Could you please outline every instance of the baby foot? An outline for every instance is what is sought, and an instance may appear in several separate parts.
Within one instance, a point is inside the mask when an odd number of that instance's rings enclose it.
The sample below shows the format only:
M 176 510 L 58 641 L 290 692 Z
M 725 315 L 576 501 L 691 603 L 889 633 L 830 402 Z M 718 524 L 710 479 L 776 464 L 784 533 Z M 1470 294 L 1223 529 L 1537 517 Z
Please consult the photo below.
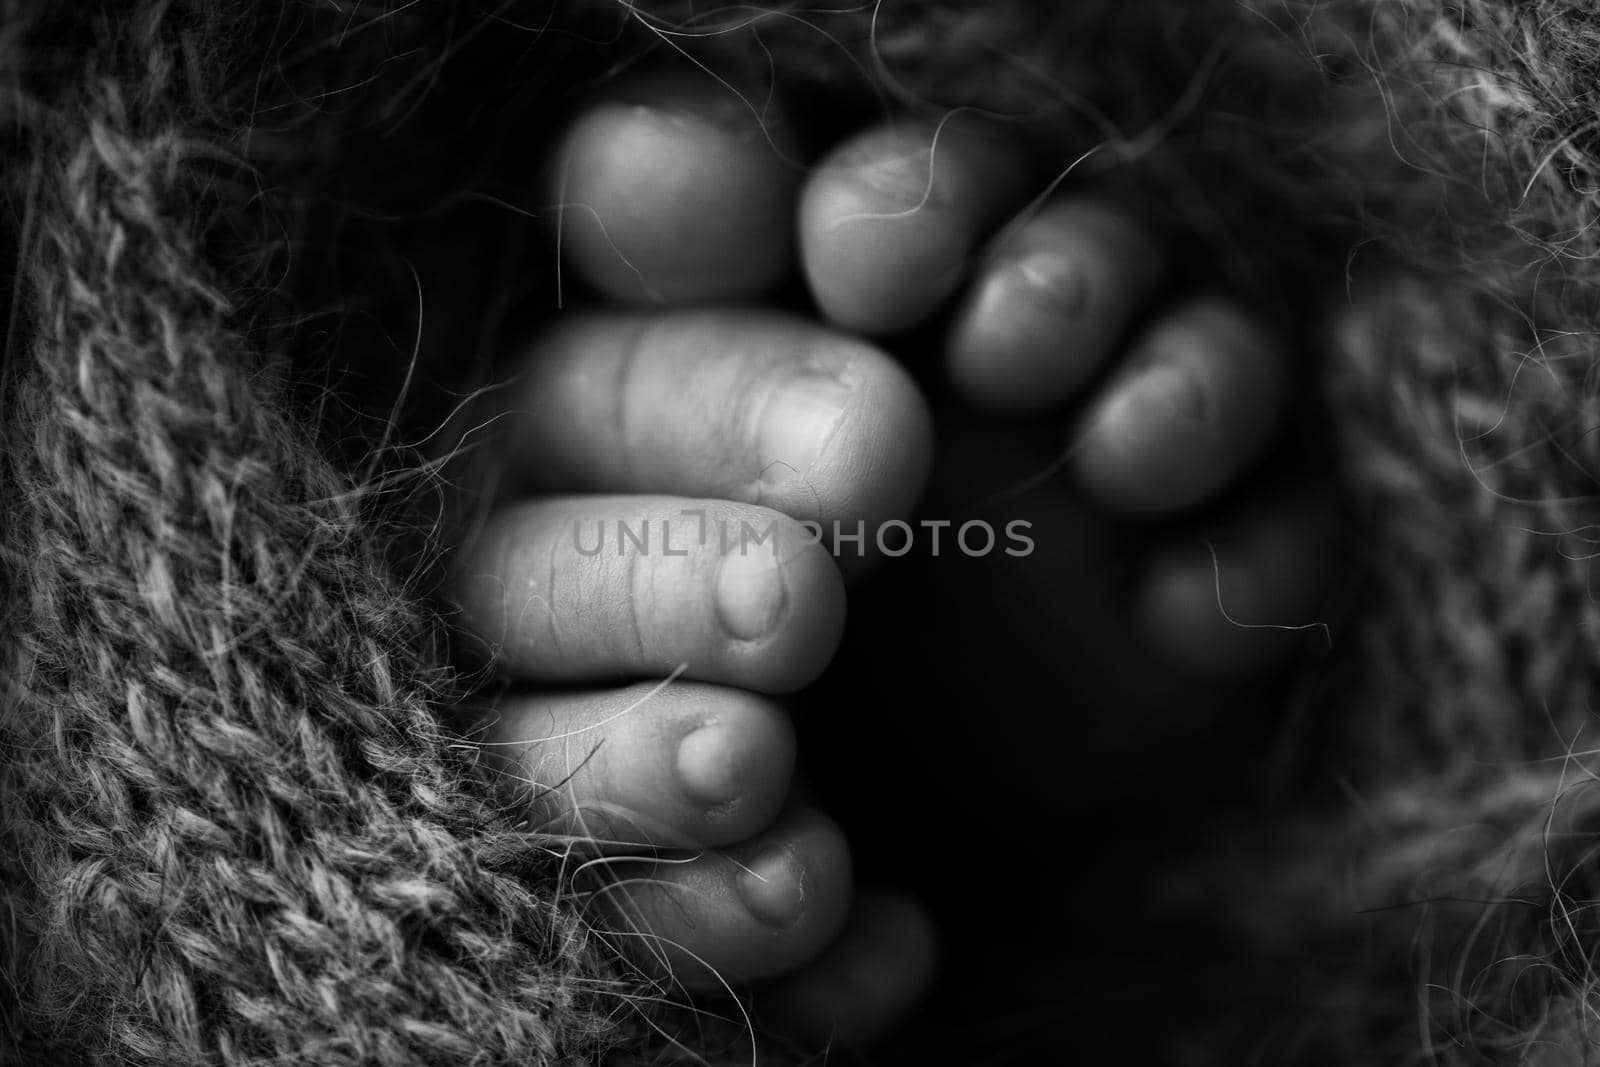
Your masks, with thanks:
M 957 117 L 940 126 L 911 121 L 865 131 L 830 152 L 801 193 L 799 240 L 805 275 L 825 317 L 865 334 L 891 335 L 923 325 L 956 301 L 945 339 L 944 368 L 957 396 L 972 407 L 1037 420 L 1076 404 L 1061 441 L 1011 471 L 1013 488 L 1056 466 L 1065 467 L 1077 492 L 1111 514 L 1149 520 L 1180 518 L 1220 499 L 1285 440 L 1295 367 L 1274 334 L 1227 298 L 1208 294 L 1162 300 L 1167 254 L 1162 238 L 1109 196 L 1073 192 L 1029 202 L 1044 182 L 1018 140 Z M 1293 651 L 1323 592 L 1328 548 L 1326 507 L 1305 491 L 1279 489 L 1248 495 L 1186 530 L 1179 523 L 1153 552 L 1134 586 L 1143 633 L 1177 666 L 1209 673 L 1267 669 Z M 1027 580 L 1037 582 L 1052 563 L 1046 544 Z M 1004 493 L 1006 482 L 990 477 L 988 485 Z
M 1166 267 L 1178 247 L 1110 193 L 1053 190 L 1016 139 L 958 118 L 939 126 L 910 120 L 865 131 L 829 152 L 801 189 L 798 242 L 805 276 L 824 318 L 885 339 L 934 393 L 939 452 L 921 522 L 946 525 L 943 553 L 914 555 L 875 576 L 875 588 L 852 601 L 853 627 L 817 698 L 863 711 L 847 744 L 820 728 L 809 759 L 857 846 L 864 878 L 877 871 L 930 870 L 923 898 L 940 921 L 948 977 L 928 1011 L 939 1034 L 945 1017 L 1060 1019 L 1061 1005 L 1115 1001 L 1115 965 L 1163 971 L 1160 958 L 1127 962 L 1120 924 L 1146 885 L 1160 885 L 1164 834 L 1183 839 L 1195 823 L 1174 810 L 1246 800 L 1286 722 L 1278 670 L 1319 634 L 1334 510 L 1306 471 L 1292 465 L 1297 364 L 1281 335 L 1231 299 L 1204 291 L 1181 296 Z M 1025 520 L 1032 551 L 968 558 L 950 539 L 970 519 L 998 530 Z M 909 1063 L 950 1053 L 916 1044 L 917 1027 L 907 1027 Z
M 925 405 L 902 367 L 871 345 L 808 320 L 767 310 L 685 307 L 692 301 L 738 298 L 775 284 L 794 269 L 790 221 L 798 178 L 751 115 L 724 107 L 698 83 L 656 83 L 582 115 L 563 144 L 555 171 L 563 205 L 560 242 L 579 280 L 614 301 L 661 307 L 566 312 L 519 360 L 514 394 L 501 415 L 505 464 L 518 496 L 498 509 L 460 555 L 453 595 L 505 673 L 534 691 L 504 699 L 479 740 L 522 789 L 535 825 L 599 851 L 596 912 L 635 961 L 695 991 L 783 978 L 762 994 L 763 1009 L 813 1031 L 823 1014 L 849 1038 L 867 1037 L 905 1010 L 932 973 L 932 934 L 921 912 L 904 896 L 867 892 L 854 902 L 850 854 L 836 825 L 793 795 L 794 731 L 770 694 L 788 693 L 814 680 L 833 656 L 844 618 L 841 570 L 801 523 L 880 522 L 906 513 L 926 480 L 930 431 Z
M 520 753 L 514 772 L 540 784 L 567 783 L 540 798 L 550 826 L 609 836 L 616 847 L 695 844 L 711 849 L 680 865 L 655 862 L 635 878 L 618 867 L 613 909 L 692 986 L 782 977 L 761 996 L 769 1015 L 820 1036 L 869 1037 L 902 1012 L 927 981 L 932 945 L 926 922 L 902 897 L 864 894 L 840 937 L 850 891 L 849 856 L 836 829 L 818 814 L 785 805 L 793 741 L 748 691 L 787 692 L 819 674 L 837 639 L 839 585 L 786 519 L 875 526 L 903 514 L 920 486 L 926 430 L 916 394 L 877 350 L 805 321 L 757 312 L 668 310 L 572 315 L 531 357 L 510 455 L 530 491 L 641 494 L 607 499 L 548 497 L 504 509 L 463 568 L 462 602 L 513 674 L 529 681 L 570 683 L 686 672 L 716 686 L 674 703 L 653 685 L 507 707 L 492 739 Z M 1227 493 L 1278 439 L 1292 377 L 1270 333 L 1223 299 L 1194 298 L 1146 318 L 1162 278 L 1163 242 L 1110 200 L 1062 197 L 1029 211 L 1026 198 L 1043 183 L 1013 141 L 962 123 L 873 129 L 840 147 L 802 183 L 779 126 L 700 82 L 659 83 L 585 114 L 565 142 L 558 168 L 565 260 L 601 296 L 635 305 L 671 305 L 768 293 L 795 267 L 791 220 L 799 187 L 799 263 L 826 318 L 853 331 L 895 335 L 929 321 L 966 289 L 947 335 L 949 377 L 969 404 L 1012 413 L 1049 412 L 1090 394 L 1070 434 L 1074 490 L 1056 510 L 1077 522 L 1080 495 L 1102 510 L 1148 518 L 1188 514 Z M 1321 587 L 1319 510 L 1282 497 L 1246 502 L 1231 524 L 1213 517 L 1144 559 L 1140 632 L 1180 669 L 1258 670 L 1292 649 L 1285 613 L 1314 602 Z M 806 608 L 773 623 L 755 647 L 726 628 L 715 593 L 727 554 L 698 543 L 688 557 L 602 559 L 560 546 L 565 528 L 603 521 L 668 528 L 687 502 L 724 524 L 779 524 L 778 584 L 804 590 Z M 1127 667 L 1133 642 L 1101 633 L 1093 596 L 1059 616 L 1014 611 L 1016 581 L 1070 605 L 1123 546 L 1074 536 L 1044 549 L 1026 574 L 988 575 L 939 610 L 971 608 L 985 630 L 1020 620 L 1052 641 L 1050 665 L 1091 660 Z M 701 737 L 721 764 L 748 767 L 731 808 L 684 803 L 683 738 Z M 976 469 L 1000 487 L 1050 468 L 1052 455 L 985 451 Z M 757 917 L 804 897 L 811 920 L 774 941 Z M 1050 673 L 981 654 L 975 666 L 1046 682 Z M 780 869 L 752 879 L 744 868 L 777 855 Z M 694 731 L 707 709 L 723 730 Z M 587 621 L 564 607 L 591 604 Z

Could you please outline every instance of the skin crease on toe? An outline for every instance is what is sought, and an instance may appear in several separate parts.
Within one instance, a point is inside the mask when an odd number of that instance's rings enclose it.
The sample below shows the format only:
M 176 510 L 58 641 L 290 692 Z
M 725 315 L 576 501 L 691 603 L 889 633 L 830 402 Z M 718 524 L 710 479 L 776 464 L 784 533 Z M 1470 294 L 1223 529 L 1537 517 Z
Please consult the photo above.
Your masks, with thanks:
M 644 683 L 608 691 L 520 695 L 501 700 L 481 737 L 486 756 L 500 766 L 540 833 L 579 835 L 602 849 L 649 847 L 689 849 L 730 845 L 755 836 L 778 815 L 786 796 L 795 758 L 794 732 L 787 716 L 771 701 L 744 691 L 680 681 L 667 685 Z
M 930 462 L 932 429 L 926 403 L 905 371 L 885 353 L 859 340 L 795 317 L 765 311 L 728 309 L 635 315 L 611 313 L 571 317 L 536 343 L 512 403 L 524 405 L 508 450 L 512 466 L 523 469 L 536 489 L 596 492 L 663 492 L 746 501 L 816 522 L 864 520 L 870 524 L 905 514 L 924 486 Z
M 770 692 L 789 692 L 811 682 L 830 660 L 842 634 L 845 587 L 834 561 L 796 521 L 768 509 L 716 500 L 645 496 L 623 497 L 585 496 L 536 499 L 504 507 L 490 519 L 456 565 L 451 587 L 467 621 L 511 675 L 528 681 L 599 682 L 625 677 L 660 678 L 682 667 L 686 677 Z
M 802 171 L 782 122 L 759 114 L 748 101 L 707 77 L 650 78 L 632 83 L 624 95 L 587 111 L 570 130 L 558 151 L 552 182 L 561 213 L 560 241 L 564 257 L 584 280 L 609 299 L 643 304 L 755 296 L 780 284 L 793 270 L 793 202 Z

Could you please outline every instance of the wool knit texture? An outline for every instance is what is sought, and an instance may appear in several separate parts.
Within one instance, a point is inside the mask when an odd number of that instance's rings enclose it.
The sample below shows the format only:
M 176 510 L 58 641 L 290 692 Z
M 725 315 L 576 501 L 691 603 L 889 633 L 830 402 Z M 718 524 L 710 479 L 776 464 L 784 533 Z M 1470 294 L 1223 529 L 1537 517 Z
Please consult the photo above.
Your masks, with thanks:
M 363 487 L 329 467 L 289 409 L 280 360 L 255 349 L 200 247 L 212 212 L 205 157 L 225 147 L 182 106 L 207 91 L 205 69 L 186 69 L 182 46 L 212 48 L 205 13 L 153 4 L 105 7 L 67 25 L 81 50 L 49 53 L 69 64 L 58 97 L 13 101 L 38 113 L 8 176 L 27 199 L 17 348 L 11 353 L 4 453 L 8 709 L 3 723 L 7 957 L 39 1062 L 411 1064 L 588 1061 L 621 1033 L 582 926 L 552 903 L 551 857 L 496 810 L 473 768 L 438 730 L 433 703 L 449 692 L 435 630 L 378 557 Z M 9 11 L 8 30 L 56 13 Z
M 665 1022 L 573 901 L 559 845 L 528 832 L 439 716 L 467 691 L 427 595 L 436 512 L 417 505 L 434 467 L 320 391 L 345 368 L 370 366 L 359 316 L 329 304 L 345 280 L 318 248 L 382 235 L 361 286 L 407 292 L 396 199 L 444 198 L 458 175 L 426 172 L 429 101 L 463 75 L 452 54 L 503 37 L 508 74 L 544 70 L 554 110 L 639 53 L 683 50 L 728 75 L 777 70 L 793 94 L 843 103 L 841 115 L 983 107 L 1065 166 L 1119 179 L 1163 230 L 1191 235 L 1186 270 L 1296 326 L 1336 436 L 1340 481 L 1356 525 L 1355 591 L 1328 658 L 1306 681 L 1282 746 L 1293 789 L 1205 838 L 1173 902 L 1242 939 L 1303 1009 L 1272 1027 L 1232 1022 L 1198 1044 L 1219 1062 L 1581 1063 L 1594 1056 L 1596 840 L 1589 715 L 1600 664 L 1600 609 L 1593 578 L 1600 440 L 1593 337 L 1600 306 L 1600 18 L 1585 0 L 1280 0 L 826 3 L 772 9 L 701 3 L 312 4 L 286 0 L 0 0 L 0 108 L 15 276 L 0 418 L 5 709 L 0 714 L 0 952 L 4 953 L 3 1056 L 35 1064 L 546 1064 L 667 1059 L 709 1036 Z M 489 315 L 470 307 L 468 344 L 490 344 Z M 394 394 L 380 374 L 362 404 L 386 413 Z M 486 143 L 456 163 L 467 170 L 508 149 Z M 481 383 L 437 379 L 440 396 Z

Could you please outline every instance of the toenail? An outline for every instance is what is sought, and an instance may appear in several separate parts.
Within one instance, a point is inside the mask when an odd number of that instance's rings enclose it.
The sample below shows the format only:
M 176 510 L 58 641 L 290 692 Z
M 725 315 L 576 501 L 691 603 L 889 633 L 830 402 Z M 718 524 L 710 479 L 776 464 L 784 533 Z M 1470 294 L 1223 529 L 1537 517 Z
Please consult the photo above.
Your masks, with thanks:
M 1008 276 L 1015 280 L 1014 290 L 1068 319 L 1077 319 L 1083 316 L 1090 299 L 1090 288 L 1084 273 L 1063 256 L 1047 253 L 1036 253 L 1013 261 L 1004 268 Z
M 768 925 L 779 928 L 792 926 L 804 909 L 805 897 L 803 870 L 787 847 L 775 846 L 762 853 L 741 871 L 737 879 L 738 892 L 752 915 Z
M 728 728 L 718 723 L 711 723 L 694 730 L 681 740 L 678 749 L 676 767 L 681 784 L 687 793 L 700 802 L 712 806 L 726 805 L 738 799 L 742 792 L 738 766 L 733 754 L 733 748 Z
M 916 147 L 904 153 L 863 159 L 853 165 L 853 175 L 860 188 L 879 198 L 870 206 L 871 213 L 896 213 L 931 206 L 939 190 L 933 171 L 932 151 L 924 147 Z
M 716 582 L 717 609 L 723 629 L 736 640 L 753 641 L 765 637 L 775 629 L 786 605 L 787 596 L 780 563 L 775 552 L 765 545 L 746 543 L 742 540 L 721 559 Z
M 806 371 L 783 382 L 776 387 L 763 412 L 759 431 L 761 448 L 762 478 L 768 480 L 784 480 L 786 476 L 804 477 L 827 450 L 842 419 L 852 390 L 836 376 L 818 371 Z

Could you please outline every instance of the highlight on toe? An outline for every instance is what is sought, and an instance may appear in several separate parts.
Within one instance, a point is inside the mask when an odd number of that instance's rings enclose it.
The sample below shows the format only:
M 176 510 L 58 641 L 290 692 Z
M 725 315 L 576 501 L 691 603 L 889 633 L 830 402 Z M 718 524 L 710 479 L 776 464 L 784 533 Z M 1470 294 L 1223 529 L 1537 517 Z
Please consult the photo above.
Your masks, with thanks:
M 952 325 L 947 350 L 949 376 L 965 400 L 1002 413 L 1045 411 L 1072 397 L 1110 359 L 1151 297 L 1164 269 L 1164 250 L 1154 236 L 1125 209 L 1093 197 L 1057 199 L 1003 232 L 986 255 Z
M 640 79 L 579 117 L 563 139 L 553 161 L 548 184 L 560 215 L 560 252 L 582 278 L 609 299 L 641 304 L 749 297 L 771 290 L 789 277 L 794 265 L 793 209 L 802 163 L 781 119 L 708 77 Z
M 533 683 L 594 683 L 630 678 L 660 678 L 680 669 L 688 678 L 776 693 L 792 691 L 814 680 L 832 657 L 842 634 L 845 592 L 838 566 L 810 531 L 791 518 L 769 509 L 725 501 L 656 496 L 578 496 L 535 499 L 506 506 L 489 519 L 456 564 L 452 593 L 467 623 L 509 676 Z
M 929 319 L 962 283 L 974 253 L 1004 216 L 1024 203 L 1033 166 L 1015 140 L 958 115 L 941 124 L 909 120 L 870 129 L 839 145 L 817 166 L 800 194 L 799 245 L 804 274 L 823 316 L 843 328 L 873 335 L 904 331 Z
M 795 734 L 787 715 L 771 701 L 747 691 L 678 680 L 605 690 L 520 693 L 503 698 L 473 739 L 500 773 L 509 799 L 539 833 L 572 839 L 576 847 L 599 852 L 720 847 L 753 838 L 774 820 L 784 804 L 795 762 Z
M 873 344 L 798 316 L 748 308 L 692 308 L 658 312 L 574 313 L 530 344 L 524 377 L 507 397 L 515 427 L 507 447 L 509 465 L 541 491 L 665 493 L 751 502 L 830 529 L 832 523 L 876 522 L 903 516 L 924 488 L 932 450 L 932 425 L 926 402 L 903 366 Z
M 1281 426 L 1288 401 L 1288 375 L 1282 348 L 1244 313 L 1222 298 L 1198 298 L 1164 314 L 1136 341 L 1124 364 L 1086 414 L 1071 444 L 1072 465 L 1081 483 L 1101 502 L 1124 512 L 1157 515 L 1192 508 L 1217 493 L 1259 458 Z
M 612 934 L 617 945 L 644 968 L 690 990 L 725 990 L 785 974 L 817 957 L 844 927 L 854 889 L 850 852 L 838 827 L 817 809 L 795 804 L 761 835 L 734 847 L 669 858 L 624 859 L 609 864 L 608 879 L 592 894 L 593 917 Z

